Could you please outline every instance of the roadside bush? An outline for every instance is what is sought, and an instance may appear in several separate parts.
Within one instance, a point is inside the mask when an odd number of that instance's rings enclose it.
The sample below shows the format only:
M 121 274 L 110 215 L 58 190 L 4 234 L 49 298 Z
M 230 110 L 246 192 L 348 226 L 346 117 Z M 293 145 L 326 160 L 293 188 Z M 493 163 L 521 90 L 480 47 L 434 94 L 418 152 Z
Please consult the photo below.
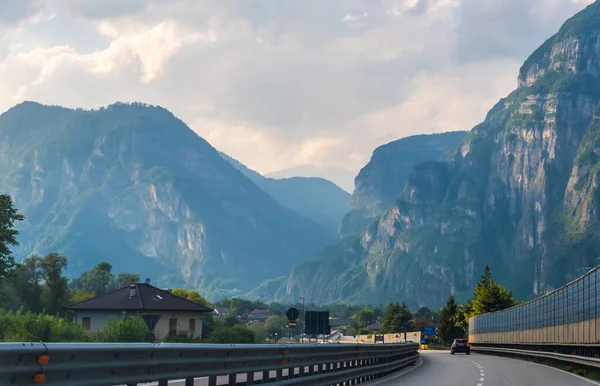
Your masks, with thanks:
M 61 317 L 47 314 L 37 314 L 30 312 L 25 312 L 21 309 L 14 312 L 9 312 L 0 310 L 0 341 L 8 342 L 27 341 L 61 342 L 80 341 L 89 341 L 90 339 L 83 330 L 81 326 L 77 325 L 72 322 Z
M 163 341 L 166 343 L 202 343 L 202 341 L 201 337 L 198 337 L 193 334 L 189 335 L 185 332 L 181 332 L 177 334 L 177 335 L 169 337 L 170 336 L 165 337 Z
M 136 316 L 130 318 L 124 313 L 123 320 L 120 321 L 115 318 L 110 318 L 104 328 L 94 334 L 97 341 L 106 342 L 144 342 L 148 331 L 146 324 L 140 316 Z

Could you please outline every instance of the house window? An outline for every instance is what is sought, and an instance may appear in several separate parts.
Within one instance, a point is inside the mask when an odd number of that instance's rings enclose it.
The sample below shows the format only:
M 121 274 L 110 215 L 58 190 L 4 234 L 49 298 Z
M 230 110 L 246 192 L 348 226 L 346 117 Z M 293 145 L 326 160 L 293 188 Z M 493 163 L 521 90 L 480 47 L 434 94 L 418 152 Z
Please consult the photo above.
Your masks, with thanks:
M 194 333 L 195 331 L 196 323 L 196 319 L 190 319 L 189 322 L 189 331 L 190 333 Z
M 91 327 L 91 318 L 89 317 L 83 317 L 82 320 L 82 325 L 84 330 L 89 331 Z
M 172 336 L 176 335 L 177 329 L 177 319 L 175 318 L 170 318 L 169 321 L 169 336 Z

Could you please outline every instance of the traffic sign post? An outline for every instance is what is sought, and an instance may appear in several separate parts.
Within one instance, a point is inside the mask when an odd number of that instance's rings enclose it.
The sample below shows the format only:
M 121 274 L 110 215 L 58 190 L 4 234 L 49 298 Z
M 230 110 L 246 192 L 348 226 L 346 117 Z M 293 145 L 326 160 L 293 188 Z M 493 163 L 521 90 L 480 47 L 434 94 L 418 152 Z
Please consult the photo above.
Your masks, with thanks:
M 287 316 L 289 320 L 294 320 L 294 321 L 298 319 L 300 314 L 299 313 L 298 309 L 292 307 L 287 310 L 286 315 Z
M 288 324 L 289 329 L 290 327 L 291 336 L 294 337 L 293 330 L 296 326 L 296 319 L 298 319 L 300 315 L 300 314 L 297 308 L 292 307 L 287 310 L 286 315 L 287 316 L 289 321 Z

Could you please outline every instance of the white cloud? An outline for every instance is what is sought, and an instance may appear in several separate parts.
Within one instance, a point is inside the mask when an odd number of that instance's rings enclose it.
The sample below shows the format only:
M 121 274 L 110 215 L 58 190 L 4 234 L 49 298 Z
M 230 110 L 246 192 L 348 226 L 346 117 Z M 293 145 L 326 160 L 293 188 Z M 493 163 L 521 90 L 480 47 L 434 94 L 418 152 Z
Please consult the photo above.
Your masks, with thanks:
M 248 2 L 177 0 L 54 0 L 24 1 L 0 0 L 0 10 L 4 10 L 4 20 L 0 17 L 0 90 L 0 111 L 24 99 L 71 106 L 96 107 L 118 101 L 139 101 L 166 106 L 215 146 L 254 168 L 266 172 L 308 163 L 357 170 L 369 159 L 372 149 L 386 141 L 422 132 L 468 129 L 481 120 L 492 105 L 514 87 L 520 62 L 540 43 L 556 31 L 562 22 L 591 1 L 541 0 L 349 0 L 344 2 L 259 0 Z

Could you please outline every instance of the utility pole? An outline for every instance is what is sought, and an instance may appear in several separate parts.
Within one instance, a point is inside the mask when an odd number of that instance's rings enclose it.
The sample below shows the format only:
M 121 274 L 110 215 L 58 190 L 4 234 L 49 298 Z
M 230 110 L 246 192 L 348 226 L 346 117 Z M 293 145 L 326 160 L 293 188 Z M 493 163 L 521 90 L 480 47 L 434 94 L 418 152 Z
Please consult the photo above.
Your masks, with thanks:
M 305 331 L 304 325 L 305 327 L 305 299 L 304 297 L 300 297 L 300 298 L 302 301 L 302 326 L 304 329 Z M 302 332 L 302 344 L 304 344 L 304 332 Z

